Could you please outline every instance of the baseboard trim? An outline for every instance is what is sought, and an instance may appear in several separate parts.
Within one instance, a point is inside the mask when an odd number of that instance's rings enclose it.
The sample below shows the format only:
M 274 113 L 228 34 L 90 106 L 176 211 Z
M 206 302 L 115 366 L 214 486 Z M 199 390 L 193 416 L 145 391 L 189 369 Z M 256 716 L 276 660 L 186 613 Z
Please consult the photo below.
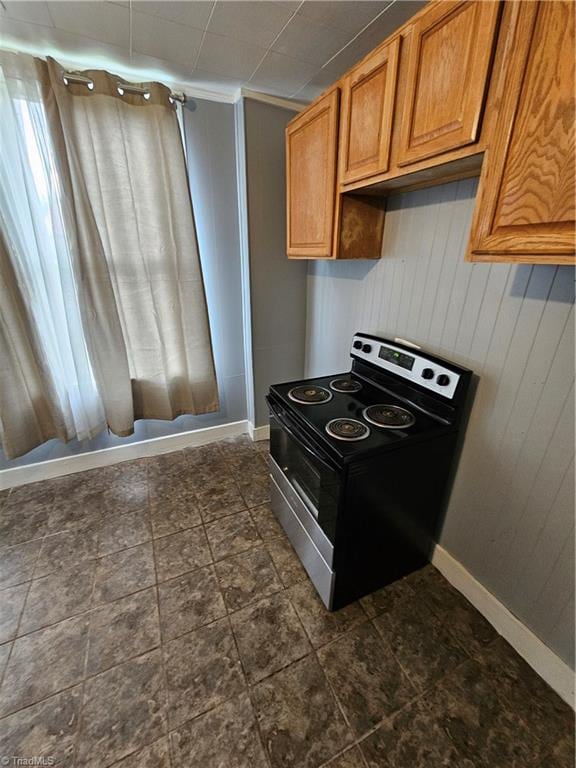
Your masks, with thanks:
M 8 469 L 0 470 L 0 490 L 39 481 L 50 479 L 117 463 L 167 453 L 189 447 L 198 446 L 247 433 L 249 429 L 249 423 L 244 420 L 226 424 L 178 433 L 173 435 L 158 437 L 121 446 L 116 446 L 99 450 Z
M 431 562 L 455 588 L 462 593 L 489 622 L 496 630 L 552 688 L 567 703 L 574 709 L 574 671 L 547 646 L 524 624 L 506 608 L 503 604 L 467 571 L 464 566 L 441 546 L 437 544 Z
M 269 425 L 259 427 L 255 427 L 252 423 L 248 422 L 248 431 L 251 438 L 254 442 L 259 441 L 265 440 L 269 439 L 270 435 L 270 429 Z

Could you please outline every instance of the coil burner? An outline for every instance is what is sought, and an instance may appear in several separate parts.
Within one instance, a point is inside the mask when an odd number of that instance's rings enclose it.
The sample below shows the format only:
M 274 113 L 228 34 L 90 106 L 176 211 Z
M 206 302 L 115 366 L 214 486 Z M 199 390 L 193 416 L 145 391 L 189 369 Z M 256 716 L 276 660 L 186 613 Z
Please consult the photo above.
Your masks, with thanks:
M 329 385 L 332 390 L 341 393 L 356 393 L 362 389 L 362 385 L 357 381 L 350 379 L 341 378 L 332 380 Z
M 325 430 L 327 434 L 339 440 L 348 441 L 355 441 L 362 440 L 368 437 L 370 433 L 370 428 L 358 420 L 347 418 L 338 418 L 330 421 L 325 425 Z
M 291 389 L 288 393 L 288 397 L 293 401 L 302 404 L 320 404 L 325 403 L 331 400 L 333 396 L 331 392 L 324 388 L 312 385 L 301 385 Z
M 364 418 L 370 423 L 381 428 L 392 429 L 405 429 L 411 426 L 415 423 L 415 418 L 412 413 L 405 409 L 395 405 L 381 404 L 368 406 L 363 412 Z

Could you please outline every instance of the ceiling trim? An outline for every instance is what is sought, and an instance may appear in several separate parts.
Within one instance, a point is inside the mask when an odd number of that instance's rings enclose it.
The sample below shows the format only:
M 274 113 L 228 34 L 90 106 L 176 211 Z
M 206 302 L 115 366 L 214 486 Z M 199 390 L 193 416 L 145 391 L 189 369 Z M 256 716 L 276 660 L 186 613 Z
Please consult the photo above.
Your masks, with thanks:
M 223 103 L 228 103 L 232 104 L 236 102 L 238 97 L 237 92 L 231 93 L 225 93 L 220 91 L 198 87 L 186 84 L 167 81 L 167 83 L 175 87 L 177 91 L 183 92 L 188 100 L 194 98 Z
M 247 98 L 287 109 L 296 112 L 300 112 L 309 105 L 309 102 L 299 102 L 281 97 L 275 96 L 245 88 L 240 88 L 236 100 L 243 98 Z

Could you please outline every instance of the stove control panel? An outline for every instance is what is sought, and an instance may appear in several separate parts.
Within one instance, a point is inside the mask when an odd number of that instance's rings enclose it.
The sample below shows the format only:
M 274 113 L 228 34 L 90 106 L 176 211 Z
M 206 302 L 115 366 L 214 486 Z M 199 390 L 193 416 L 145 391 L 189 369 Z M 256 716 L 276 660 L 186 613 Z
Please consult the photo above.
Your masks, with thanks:
M 388 342 L 382 342 L 357 335 L 353 338 L 351 354 L 358 359 L 365 361 L 407 380 L 450 399 L 454 396 L 459 381 L 460 375 L 429 359 L 417 350 L 412 352 Z

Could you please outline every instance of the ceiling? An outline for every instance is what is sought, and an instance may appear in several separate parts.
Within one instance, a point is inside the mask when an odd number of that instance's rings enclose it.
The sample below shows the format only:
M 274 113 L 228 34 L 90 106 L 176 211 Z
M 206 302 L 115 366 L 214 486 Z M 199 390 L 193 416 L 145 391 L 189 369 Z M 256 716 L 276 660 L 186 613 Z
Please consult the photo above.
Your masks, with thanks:
M 314 98 L 359 59 L 415 13 L 425 3 L 418 0 L 364 0 L 360 2 L 312 0 L 289 2 L 223 0 L 155 1 L 149 0 L 124 2 L 0 0 L 0 47 L 17 49 L 37 54 L 50 54 L 67 65 L 105 67 L 134 80 L 160 79 L 197 94 L 205 90 L 233 98 L 240 87 L 299 101 L 308 101 Z

